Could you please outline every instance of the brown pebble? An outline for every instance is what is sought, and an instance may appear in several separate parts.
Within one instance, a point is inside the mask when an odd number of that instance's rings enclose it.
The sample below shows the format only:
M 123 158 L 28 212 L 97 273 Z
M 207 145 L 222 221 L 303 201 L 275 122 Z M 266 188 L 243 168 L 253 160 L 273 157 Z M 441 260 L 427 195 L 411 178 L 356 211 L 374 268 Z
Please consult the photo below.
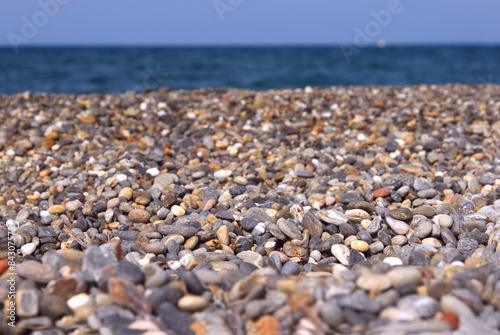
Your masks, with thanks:
M 129 220 L 133 223 L 148 223 L 150 218 L 150 214 L 146 211 L 141 209 L 133 209 L 129 214 L 128 216 Z

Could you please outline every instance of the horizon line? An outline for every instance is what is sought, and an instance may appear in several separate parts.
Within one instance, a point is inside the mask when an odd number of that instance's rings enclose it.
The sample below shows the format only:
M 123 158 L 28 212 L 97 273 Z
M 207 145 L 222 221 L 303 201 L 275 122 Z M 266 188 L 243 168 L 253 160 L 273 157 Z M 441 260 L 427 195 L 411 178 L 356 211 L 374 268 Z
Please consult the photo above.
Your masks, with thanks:
M 42 48 L 248 48 L 271 47 L 330 47 L 355 46 L 353 43 L 340 42 L 338 43 L 211 43 L 189 44 L 143 44 L 137 43 L 123 44 L 119 43 L 113 44 L 97 43 L 93 44 L 89 43 L 75 44 L 51 43 L 43 44 L 35 44 L 23 46 L 19 46 L 19 49 Z M 358 48 L 374 48 L 409 47 L 496 47 L 500 46 L 500 42 L 421 42 L 394 42 L 381 47 L 375 43 L 371 43 L 366 46 Z M 0 49 L 8 49 L 13 47 L 10 44 L 0 44 Z

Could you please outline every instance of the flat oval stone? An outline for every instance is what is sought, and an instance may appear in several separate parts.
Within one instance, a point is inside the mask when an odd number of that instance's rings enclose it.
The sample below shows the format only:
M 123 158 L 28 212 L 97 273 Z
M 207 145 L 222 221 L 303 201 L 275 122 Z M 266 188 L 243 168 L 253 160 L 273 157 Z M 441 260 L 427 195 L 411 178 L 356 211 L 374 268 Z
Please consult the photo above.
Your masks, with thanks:
M 191 295 L 186 295 L 179 299 L 178 304 L 177 304 L 180 310 L 182 311 L 189 312 L 193 312 L 205 309 L 207 306 L 208 308 L 209 303 L 205 298 L 201 296 Z
M 406 221 L 411 221 L 412 217 L 413 219 L 413 214 L 411 210 L 407 208 L 399 208 L 397 209 L 391 210 L 389 213 L 390 217 L 391 217 L 397 220 Z
M 34 261 L 29 261 L 29 260 L 15 266 L 17 274 L 27 279 L 29 279 L 39 283 L 47 284 L 50 281 L 59 277 L 60 275 L 52 266 Z
M 430 235 L 433 229 L 433 222 L 427 219 L 423 220 L 419 221 L 417 226 L 415 230 L 415 235 L 421 239 L 425 238 Z
M 60 214 L 65 213 L 66 209 L 64 206 L 60 205 L 54 205 L 50 207 L 49 208 L 48 210 L 50 214 Z
M 344 204 L 348 204 L 352 202 L 361 201 L 365 200 L 363 198 L 358 192 L 354 191 L 349 191 L 341 196 L 339 199 L 340 202 Z
M 307 256 L 307 250 L 304 248 L 299 246 L 295 246 L 295 247 L 290 248 L 285 251 L 285 255 L 289 257 L 296 257 L 303 258 Z
M 171 210 L 174 215 L 178 217 L 183 216 L 184 216 L 186 212 L 185 209 L 180 206 L 176 205 L 175 205 L 173 206 L 172 206 Z
M 239 253 L 238 252 L 237 257 L 245 262 L 252 264 L 253 264 L 258 267 L 262 267 L 264 264 L 262 255 L 256 252 L 252 251 L 243 251 Z
M 282 233 L 292 239 L 296 239 L 301 240 L 302 238 L 302 234 L 299 228 L 292 222 L 291 221 L 280 218 L 277 222 L 278 227 Z
M 128 200 L 130 200 L 132 198 L 133 192 L 132 188 L 128 187 L 124 187 L 126 188 L 121 189 L 119 193 L 119 197 L 124 197 Z
M 422 273 L 419 267 L 396 267 L 389 271 L 386 275 L 390 279 L 392 283 L 395 288 L 400 288 L 405 285 L 409 284 L 418 285 L 422 282 Z
M 318 213 L 319 218 L 323 221 L 332 224 L 339 226 L 341 223 L 345 223 L 349 222 L 347 216 L 343 213 L 337 210 L 320 210 Z
M 148 223 L 150 218 L 150 214 L 146 211 L 141 209 L 133 209 L 128 215 L 128 219 L 133 223 Z
M 350 252 L 348 247 L 342 244 L 336 244 L 331 247 L 331 252 L 334 257 L 342 264 L 347 266 L 348 264 L 349 266 L 349 252 Z
M 474 251 L 478 247 L 478 243 L 475 239 L 466 237 L 468 238 L 463 238 L 458 241 L 457 248 L 461 253 L 465 253 L 470 251 Z
M 351 241 L 351 248 L 358 251 L 359 252 L 365 252 L 369 250 L 369 244 L 366 242 L 361 240 Z
M 353 210 L 348 210 L 345 212 L 346 218 L 347 216 L 348 220 L 354 223 L 359 223 L 363 220 L 368 219 L 370 218 L 370 214 L 363 210 L 359 209 L 351 209 Z
M 384 291 L 392 286 L 392 282 L 387 276 L 378 274 L 368 273 L 362 273 L 356 281 L 356 285 L 363 290 L 368 291 L 380 292 Z
M 404 235 L 408 232 L 410 228 L 404 221 L 398 220 L 395 219 L 389 216 L 385 218 L 387 223 L 396 234 L 400 235 Z
M 432 207 L 427 205 L 423 205 L 423 206 L 418 207 L 413 210 L 413 215 L 423 215 L 429 218 L 431 218 L 435 216 L 436 214 L 436 210 Z
M 304 216 L 302 223 L 303 227 L 308 230 L 311 236 L 316 236 L 320 237 L 323 232 L 323 227 L 321 223 L 312 212 L 307 212 Z

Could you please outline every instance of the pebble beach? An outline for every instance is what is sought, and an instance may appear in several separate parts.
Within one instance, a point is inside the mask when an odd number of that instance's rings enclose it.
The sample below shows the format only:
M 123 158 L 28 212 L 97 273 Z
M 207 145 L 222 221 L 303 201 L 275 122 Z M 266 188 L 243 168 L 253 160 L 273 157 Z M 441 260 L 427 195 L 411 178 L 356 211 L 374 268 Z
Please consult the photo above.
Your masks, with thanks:
M 448 85 L 328 87 L 257 91 L 237 89 L 173 90 L 167 88 L 141 93 L 71 95 L 24 92 L 0 97 L 0 333 L 46 335 L 210 335 L 435 334 L 500 334 L 500 85 Z

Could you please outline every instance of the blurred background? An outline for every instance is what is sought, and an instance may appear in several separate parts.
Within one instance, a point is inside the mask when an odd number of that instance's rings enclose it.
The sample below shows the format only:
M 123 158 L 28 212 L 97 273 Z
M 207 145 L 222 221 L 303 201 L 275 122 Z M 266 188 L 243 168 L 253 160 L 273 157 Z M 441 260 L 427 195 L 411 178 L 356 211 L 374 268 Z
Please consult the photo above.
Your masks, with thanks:
M 140 91 L 168 86 L 174 89 L 194 89 L 212 87 L 236 87 L 253 89 L 345 85 L 403 85 L 455 83 L 477 84 L 500 83 L 500 20 L 496 19 L 500 11 L 500 2 L 489 0 L 474 3 L 466 0 L 429 1 L 425 0 L 384 0 L 339 2 L 328 0 L 151 0 L 147 1 L 127 0 L 104 1 L 48 0 L 30 1 L 2 0 L 0 15 L 0 94 L 10 94 L 27 90 L 59 93 L 122 92 L 130 90 Z

